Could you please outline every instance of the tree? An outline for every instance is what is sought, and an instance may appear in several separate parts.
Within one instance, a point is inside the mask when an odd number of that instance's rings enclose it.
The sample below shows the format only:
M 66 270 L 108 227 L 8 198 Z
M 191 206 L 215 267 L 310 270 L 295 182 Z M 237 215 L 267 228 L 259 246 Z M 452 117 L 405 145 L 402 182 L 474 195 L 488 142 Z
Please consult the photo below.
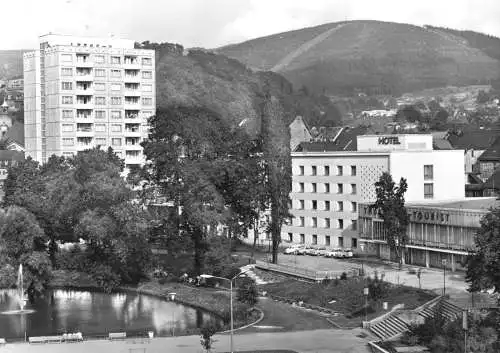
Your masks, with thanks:
M 237 300 L 243 303 L 246 303 L 252 306 L 258 303 L 258 293 L 257 288 L 254 281 L 247 277 L 243 277 L 239 282 L 237 296 Z
M 407 105 L 402 108 L 398 109 L 398 110 L 396 114 L 396 121 L 405 121 L 405 120 L 409 122 L 422 122 L 423 118 L 421 113 L 417 108 L 412 105 Z
M 494 289 L 496 293 L 500 293 L 500 263 L 499 259 L 500 255 L 500 208 L 496 208 L 485 215 L 481 221 L 481 225 L 475 236 L 475 252 L 468 256 L 467 263 L 466 280 L 469 284 L 469 292 L 476 292 L 485 289 Z
M 278 100 L 274 97 L 266 93 L 264 97 L 262 112 L 262 128 L 261 135 L 263 155 L 266 171 L 266 185 L 271 214 L 271 219 L 270 230 L 272 241 L 272 262 L 277 264 L 278 256 L 278 248 L 281 241 L 281 229 L 282 225 L 290 216 L 288 210 L 289 200 L 289 194 L 291 190 L 291 165 L 290 146 L 289 142 L 290 138 L 290 132 L 288 127 L 285 122 L 282 108 Z
M 218 327 L 214 324 L 210 324 L 201 328 L 201 338 L 200 342 L 203 349 L 208 353 L 210 353 L 213 347 L 213 345 L 216 341 L 212 338 L 214 334 L 218 331 Z
M 375 202 L 371 207 L 377 211 L 383 220 L 388 246 L 394 253 L 397 261 L 401 269 L 403 262 L 403 256 L 408 238 L 407 229 L 409 222 L 409 217 L 405 207 L 405 202 L 404 195 L 407 190 L 407 184 L 406 179 L 402 178 L 397 186 L 389 173 L 384 172 L 375 184 L 375 189 L 377 198 Z

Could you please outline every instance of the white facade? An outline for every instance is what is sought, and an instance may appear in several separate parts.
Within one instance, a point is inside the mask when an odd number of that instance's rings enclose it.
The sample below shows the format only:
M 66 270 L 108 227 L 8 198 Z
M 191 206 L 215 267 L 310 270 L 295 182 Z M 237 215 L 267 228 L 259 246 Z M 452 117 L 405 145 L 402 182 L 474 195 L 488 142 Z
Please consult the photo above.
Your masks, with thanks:
M 144 158 L 140 144 L 148 135 L 147 119 L 155 113 L 156 99 L 155 76 L 155 52 L 151 50 L 134 49 L 134 41 L 111 38 L 97 38 L 54 35 L 40 36 L 40 49 L 24 55 L 25 146 L 27 155 L 44 164 L 51 155 L 71 156 L 83 150 L 99 146 L 103 148 L 112 147 L 120 158 L 124 158 L 126 166 L 139 165 L 144 164 Z
M 358 151 L 350 152 L 337 151 L 327 152 L 292 152 L 292 191 L 290 195 L 292 202 L 290 213 L 294 216 L 289 224 L 282 227 L 282 239 L 286 242 L 301 243 L 335 248 L 340 247 L 358 249 L 358 233 L 357 224 L 359 203 L 373 203 L 376 199 L 374 183 L 379 180 L 383 172 L 389 172 L 397 183 L 401 177 L 407 178 L 408 190 L 405 196 L 406 202 L 415 202 L 464 199 L 465 193 L 465 186 L 463 178 L 464 154 L 462 150 L 432 150 L 432 135 L 393 135 L 381 136 L 358 136 Z

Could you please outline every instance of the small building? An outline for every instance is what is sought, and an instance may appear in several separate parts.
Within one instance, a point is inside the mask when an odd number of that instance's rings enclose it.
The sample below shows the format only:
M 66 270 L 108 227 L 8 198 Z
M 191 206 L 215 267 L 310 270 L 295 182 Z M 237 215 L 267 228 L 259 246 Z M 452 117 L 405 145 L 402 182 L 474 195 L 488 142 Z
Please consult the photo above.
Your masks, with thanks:
M 500 167 L 500 136 L 498 136 L 492 145 L 485 150 L 477 160 L 477 164 L 479 176 L 484 182 L 491 177 Z
M 413 265 L 438 268 L 445 266 L 452 271 L 465 269 L 467 255 L 473 252 L 475 248 L 474 237 L 480 226 L 481 219 L 488 213 L 490 208 L 500 206 L 500 202 L 495 198 L 472 198 L 449 202 L 432 202 L 422 203 L 408 202 L 406 207 L 410 220 L 407 230 L 408 240 L 404 252 L 403 263 Z M 366 255 L 373 255 L 386 260 L 395 260 L 396 256 L 387 243 L 387 239 L 383 221 L 376 210 L 370 208 L 370 204 L 361 204 L 359 208 L 359 237 Z

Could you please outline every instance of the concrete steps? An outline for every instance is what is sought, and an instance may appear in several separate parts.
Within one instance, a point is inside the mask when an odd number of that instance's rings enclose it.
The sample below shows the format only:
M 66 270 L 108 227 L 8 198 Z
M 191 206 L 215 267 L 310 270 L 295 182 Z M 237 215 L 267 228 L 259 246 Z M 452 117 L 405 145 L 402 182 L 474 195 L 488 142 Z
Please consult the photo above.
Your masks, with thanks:
M 434 316 L 437 310 L 441 310 L 442 315 L 449 321 L 455 320 L 461 316 L 464 309 L 453 304 L 446 300 L 442 299 L 434 305 L 425 308 L 421 311 L 419 313 L 422 317 L 427 318 Z
M 408 325 L 403 321 L 396 316 L 396 314 L 393 314 L 381 321 L 370 327 L 370 331 L 382 340 L 386 340 L 396 336 L 408 330 Z
M 252 264 L 250 264 L 240 268 L 241 271 L 249 271 L 245 273 L 246 275 L 255 281 L 256 285 L 262 285 L 267 284 L 267 282 L 263 280 L 251 270 L 256 266 Z

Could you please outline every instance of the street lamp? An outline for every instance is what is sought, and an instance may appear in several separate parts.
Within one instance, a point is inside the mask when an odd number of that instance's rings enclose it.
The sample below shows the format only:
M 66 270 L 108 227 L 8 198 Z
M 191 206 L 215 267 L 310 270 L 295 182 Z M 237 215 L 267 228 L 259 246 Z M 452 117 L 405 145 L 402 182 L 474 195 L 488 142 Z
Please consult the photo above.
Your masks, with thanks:
M 364 275 L 364 262 L 362 258 L 361 263 L 361 273 L 363 277 Z M 364 253 L 365 245 L 366 244 L 362 243 L 360 245 L 361 252 L 362 251 L 364 257 Z
M 445 292 L 446 288 L 445 290 L 446 286 L 445 288 L 446 282 L 446 269 L 447 259 L 443 259 L 442 261 L 443 269 L 443 296 L 445 296 Z
M 233 333 L 234 328 L 233 313 L 233 281 L 237 278 L 241 276 L 245 273 L 251 270 L 249 268 L 239 273 L 233 277 L 231 278 L 220 277 L 206 274 L 201 274 L 200 277 L 206 279 L 211 278 L 215 278 L 228 281 L 230 282 L 230 352 L 233 353 L 234 351 L 233 346 L 234 348 Z

